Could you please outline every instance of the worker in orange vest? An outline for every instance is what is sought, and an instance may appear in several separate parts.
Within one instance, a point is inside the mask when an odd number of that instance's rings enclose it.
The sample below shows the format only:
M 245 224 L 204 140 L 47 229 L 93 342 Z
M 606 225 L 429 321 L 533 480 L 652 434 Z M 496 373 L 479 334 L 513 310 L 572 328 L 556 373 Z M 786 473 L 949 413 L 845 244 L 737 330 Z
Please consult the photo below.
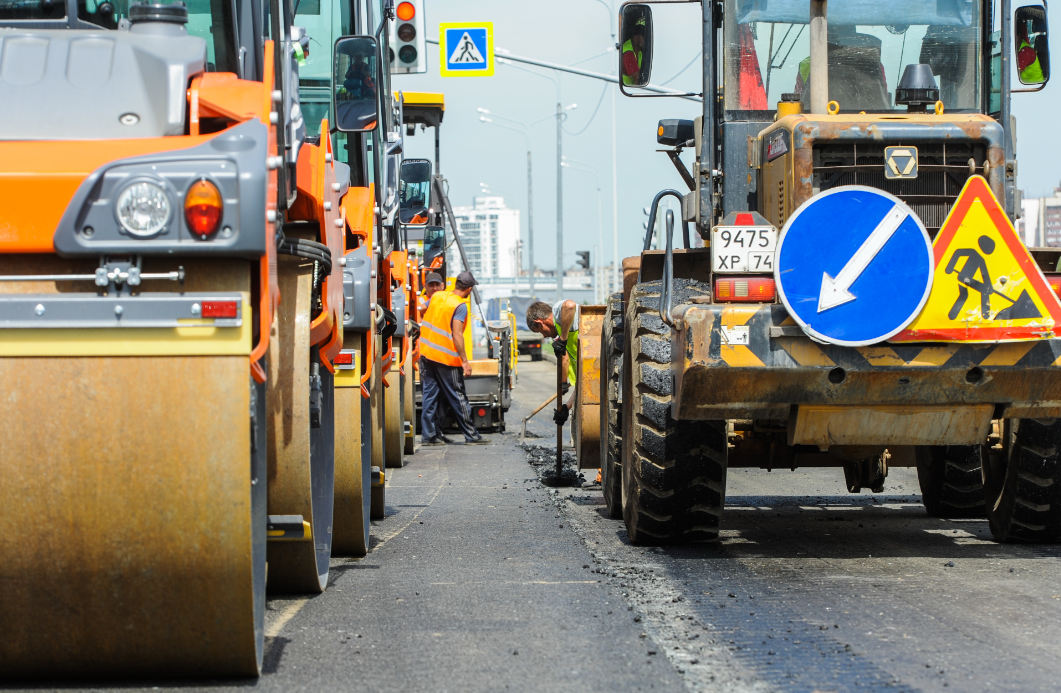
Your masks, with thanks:
M 442 277 L 436 272 L 429 272 L 426 276 L 425 281 L 424 300 L 420 301 L 420 318 L 422 319 L 426 312 L 430 304 L 431 299 L 433 295 L 444 290 L 444 283 Z
M 465 437 L 465 444 L 475 445 L 488 443 L 471 424 L 471 409 L 467 398 L 463 377 L 471 375 L 471 368 L 467 357 L 464 340 L 464 326 L 469 317 L 466 300 L 476 282 L 470 272 L 464 271 L 456 278 L 454 290 L 434 293 L 424 317 L 420 339 L 420 368 L 422 392 L 422 417 L 421 422 L 422 446 L 445 445 L 439 429 L 438 409 L 441 403 L 440 398 L 445 397 Z

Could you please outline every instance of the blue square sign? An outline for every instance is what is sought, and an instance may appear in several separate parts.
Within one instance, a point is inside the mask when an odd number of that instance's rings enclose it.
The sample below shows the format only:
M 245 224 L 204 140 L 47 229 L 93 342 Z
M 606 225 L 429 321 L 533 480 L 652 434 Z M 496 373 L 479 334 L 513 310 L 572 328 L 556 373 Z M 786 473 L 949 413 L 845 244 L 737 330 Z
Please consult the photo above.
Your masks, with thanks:
M 460 76 L 493 76 L 494 60 L 492 23 L 454 23 L 440 25 L 440 57 L 441 75 L 445 77 Z

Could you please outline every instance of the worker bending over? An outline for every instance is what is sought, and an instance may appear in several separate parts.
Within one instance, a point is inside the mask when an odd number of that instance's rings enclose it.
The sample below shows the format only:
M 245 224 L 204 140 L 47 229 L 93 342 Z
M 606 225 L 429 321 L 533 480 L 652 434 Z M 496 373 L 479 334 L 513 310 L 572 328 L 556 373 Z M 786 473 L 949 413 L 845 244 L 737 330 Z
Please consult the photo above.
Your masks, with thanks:
M 526 321 L 529 329 L 547 338 L 553 338 L 552 347 L 561 368 L 566 368 L 568 383 L 571 387 L 571 394 L 567 402 L 560 405 L 554 415 L 554 422 L 559 425 L 566 423 L 571 409 L 574 405 L 576 395 L 578 334 L 580 311 L 578 304 L 570 300 L 560 300 L 551 307 L 546 303 L 539 301 L 534 303 L 528 308 Z
M 471 424 L 471 410 L 466 394 L 464 377 L 472 375 L 464 341 L 464 327 L 468 317 L 468 307 L 465 301 L 476 282 L 470 272 L 464 271 L 457 276 L 454 290 L 436 292 L 432 297 L 424 318 L 420 341 L 420 368 L 422 392 L 422 446 L 444 445 L 439 425 L 438 409 L 441 404 L 441 398 L 445 397 L 465 437 L 465 444 L 483 444 L 487 442 Z

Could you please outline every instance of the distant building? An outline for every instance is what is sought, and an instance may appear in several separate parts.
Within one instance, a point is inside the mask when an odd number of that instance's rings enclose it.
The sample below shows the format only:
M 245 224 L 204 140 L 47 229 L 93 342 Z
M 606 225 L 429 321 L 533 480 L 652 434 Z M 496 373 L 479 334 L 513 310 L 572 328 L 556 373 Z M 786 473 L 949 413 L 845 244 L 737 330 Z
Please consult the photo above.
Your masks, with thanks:
M 1061 195 L 1059 190 L 1055 190 L 1055 196 L 1040 199 L 1039 220 L 1046 246 L 1061 247 Z
M 477 279 L 514 278 L 521 274 L 520 241 L 520 210 L 507 208 L 501 196 L 474 197 L 474 203 L 472 207 L 463 206 L 454 208 L 454 215 L 472 273 Z M 453 275 L 463 267 L 457 247 L 454 243 L 450 249 L 449 267 L 454 268 Z
M 1041 198 L 1026 198 L 1022 200 L 1022 214 L 1016 226 L 1019 235 L 1028 247 L 1061 247 L 1061 186 L 1055 188 L 1053 196 Z
M 1039 222 L 1039 199 L 1023 198 L 1021 202 L 1021 215 L 1016 221 L 1014 226 L 1021 241 L 1028 247 L 1039 247 L 1043 245 L 1041 237 L 1041 228 Z

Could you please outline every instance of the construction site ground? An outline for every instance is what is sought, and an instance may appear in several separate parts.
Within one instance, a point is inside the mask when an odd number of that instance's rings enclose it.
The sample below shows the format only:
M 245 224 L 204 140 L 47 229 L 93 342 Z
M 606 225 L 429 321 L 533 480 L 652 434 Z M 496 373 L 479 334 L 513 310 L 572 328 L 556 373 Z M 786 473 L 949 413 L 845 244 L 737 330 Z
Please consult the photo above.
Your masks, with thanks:
M 420 448 L 404 468 L 387 471 L 387 518 L 372 528 L 373 549 L 365 559 L 333 559 L 329 589 L 320 596 L 269 599 L 264 675 L 256 681 L 62 681 L 7 689 L 113 690 L 412 691 L 450 692 L 505 691 L 1057 691 L 1061 681 L 1061 585 L 1057 580 L 1061 547 L 994 544 L 984 520 L 942 521 L 925 516 L 914 470 L 892 469 L 884 493 L 847 494 L 840 469 L 781 471 L 731 470 L 722 538 L 717 545 L 676 548 L 643 548 L 630 546 L 621 521 L 607 519 L 595 472 L 586 470 L 587 486 L 559 491 L 542 487 L 537 477 L 554 460 L 555 430 L 548 408 L 529 424 L 526 446 L 520 446 L 520 420 L 548 396 L 555 381 L 555 365 L 523 359 L 505 434 L 491 434 L 489 446 Z

